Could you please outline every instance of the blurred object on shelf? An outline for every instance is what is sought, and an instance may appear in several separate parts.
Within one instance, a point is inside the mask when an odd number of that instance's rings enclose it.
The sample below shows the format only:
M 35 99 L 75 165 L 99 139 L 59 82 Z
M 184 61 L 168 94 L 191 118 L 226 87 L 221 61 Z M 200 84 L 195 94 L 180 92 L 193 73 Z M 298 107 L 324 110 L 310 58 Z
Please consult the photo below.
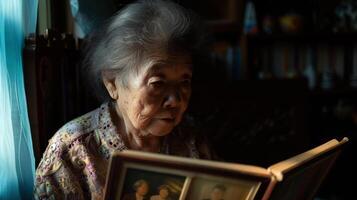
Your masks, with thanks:
M 303 58 L 307 59 L 306 60 L 306 65 L 303 72 L 303 76 L 307 79 L 309 88 L 312 89 L 314 89 L 316 86 L 316 68 L 314 65 L 313 56 L 313 52 L 312 48 L 307 48 L 306 52 L 303 53 L 305 53 Z
M 275 20 L 272 16 L 268 15 L 267 15 L 263 17 L 262 24 L 262 28 L 263 32 L 267 34 L 271 34 L 275 32 Z
M 287 14 L 280 17 L 279 20 L 280 27 L 283 33 L 297 33 L 301 31 L 303 27 L 303 20 L 301 16 L 297 14 L 293 13 L 289 14 Z
M 357 88 L 357 72 L 355 71 L 352 75 L 350 79 L 350 83 L 351 87 L 356 88 Z
M 257 34 L 258 32 L 257 22 L 256 13 L 255 7 L 252 1 L 248 1 L 246 5 L 245 13 L 244 18 L 244 26 L 243 28 L 244 34 Z
M 333 29 L 334 32 L 344 32 L 357 31 L 357 1 L 353 0 L 344 0 L 336 7 L 335 11 L 335 15 L 336 19 Z
M 334 88 L 335 87 L 336 77 L 335 73 L 334 72 L 327 69 L 328 70 L 324 70 L 321 74 L 321 84 L 320 84 L 322 89 L 326 90 L 330 90 Z
M 258 75 L 258 78 L 261 80 L 266 80 L 273 79 L 273 76 L 271 72 L 267 71 L 260 71 Z
M 350 78 L 349 83 L 350 81 L 350 86 L 353 88 L 357 88 L 357 47 L 355 46 L 353 50 L 353 60 L 351 74 L 349 78 Z

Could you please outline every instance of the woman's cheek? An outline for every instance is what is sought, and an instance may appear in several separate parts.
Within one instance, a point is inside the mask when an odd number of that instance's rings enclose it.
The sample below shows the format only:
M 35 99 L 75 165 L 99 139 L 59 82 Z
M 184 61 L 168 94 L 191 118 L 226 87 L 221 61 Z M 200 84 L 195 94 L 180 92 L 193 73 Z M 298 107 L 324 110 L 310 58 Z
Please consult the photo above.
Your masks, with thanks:
M 139 102 L 141 111 L 140 114 L 149 118 L 152 118 L 157 113 L 160 108 L 162 100 L 162 95 L 158 94 L 154 94 L 149 90 L 145 90 L 140 97 Z
M 136 127 L 142 129 L 147 127 L 152 121 L 155 115 L 156 111 L 155 106 L 151 105 L 146 105 L 142 102 L 139 103 L 141 104 L 137 107 L 136 114 L 136 119 L 138 127 Z
M 151 117 L 156 113 L 157 107 L 155 104 L 145 104 L 143 103 L 141 107 L 141 110 L 139 111 L 141 116 L 148 118 Z

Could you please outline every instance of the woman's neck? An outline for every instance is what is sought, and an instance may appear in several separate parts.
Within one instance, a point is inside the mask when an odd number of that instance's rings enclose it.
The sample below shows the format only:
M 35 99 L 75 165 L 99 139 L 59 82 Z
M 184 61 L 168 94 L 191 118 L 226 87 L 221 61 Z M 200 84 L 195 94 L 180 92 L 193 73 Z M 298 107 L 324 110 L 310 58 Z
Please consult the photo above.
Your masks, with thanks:
M 159 152 L 161 148 L 161 138 L 152 136 L 141 136 L 136 134 L 129 131 L 128 132 L 127 130 L 126 135 L 130 149 L 143 151 L 150 152 Z

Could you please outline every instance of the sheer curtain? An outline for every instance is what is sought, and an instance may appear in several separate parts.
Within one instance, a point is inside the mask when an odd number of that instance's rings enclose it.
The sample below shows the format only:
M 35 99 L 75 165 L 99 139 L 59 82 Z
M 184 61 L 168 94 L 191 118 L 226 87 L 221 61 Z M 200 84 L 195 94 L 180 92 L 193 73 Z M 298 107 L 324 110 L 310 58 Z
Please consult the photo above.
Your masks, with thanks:
M 38 0 L 0 0 L 0 199 L 30 199 L 32 195 L 35 167 L 35 162 L 28 116 L 24 84 L 22 62 L 22 50 L 24 46 L 24 39 L 25 35 L 35 32 L 37 16 L 37 10 Z

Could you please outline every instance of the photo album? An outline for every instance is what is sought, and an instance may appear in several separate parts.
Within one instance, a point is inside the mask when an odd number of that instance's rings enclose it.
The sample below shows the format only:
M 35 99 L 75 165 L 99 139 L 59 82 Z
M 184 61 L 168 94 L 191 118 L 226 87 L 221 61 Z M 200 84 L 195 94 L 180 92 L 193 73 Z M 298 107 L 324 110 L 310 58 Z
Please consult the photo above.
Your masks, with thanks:
M 348 137 L 341 140 L 333 139 L 307 151 L 277 163 L 267 168 L 251 165 L 194 159 L 128 150 L 116 153 L 111 158 L 106 183 L 104 199 L 125 200 L 135 199 L 140 195 L 143 199 L 154 200 L 159 200 L 163 199 L 172 200 L 205 200 L 222 199 L 226 200 L 287 199 L 291 200 L 312 199 L 321 184 L 336 160 L 342 149 L 348 141 Z

